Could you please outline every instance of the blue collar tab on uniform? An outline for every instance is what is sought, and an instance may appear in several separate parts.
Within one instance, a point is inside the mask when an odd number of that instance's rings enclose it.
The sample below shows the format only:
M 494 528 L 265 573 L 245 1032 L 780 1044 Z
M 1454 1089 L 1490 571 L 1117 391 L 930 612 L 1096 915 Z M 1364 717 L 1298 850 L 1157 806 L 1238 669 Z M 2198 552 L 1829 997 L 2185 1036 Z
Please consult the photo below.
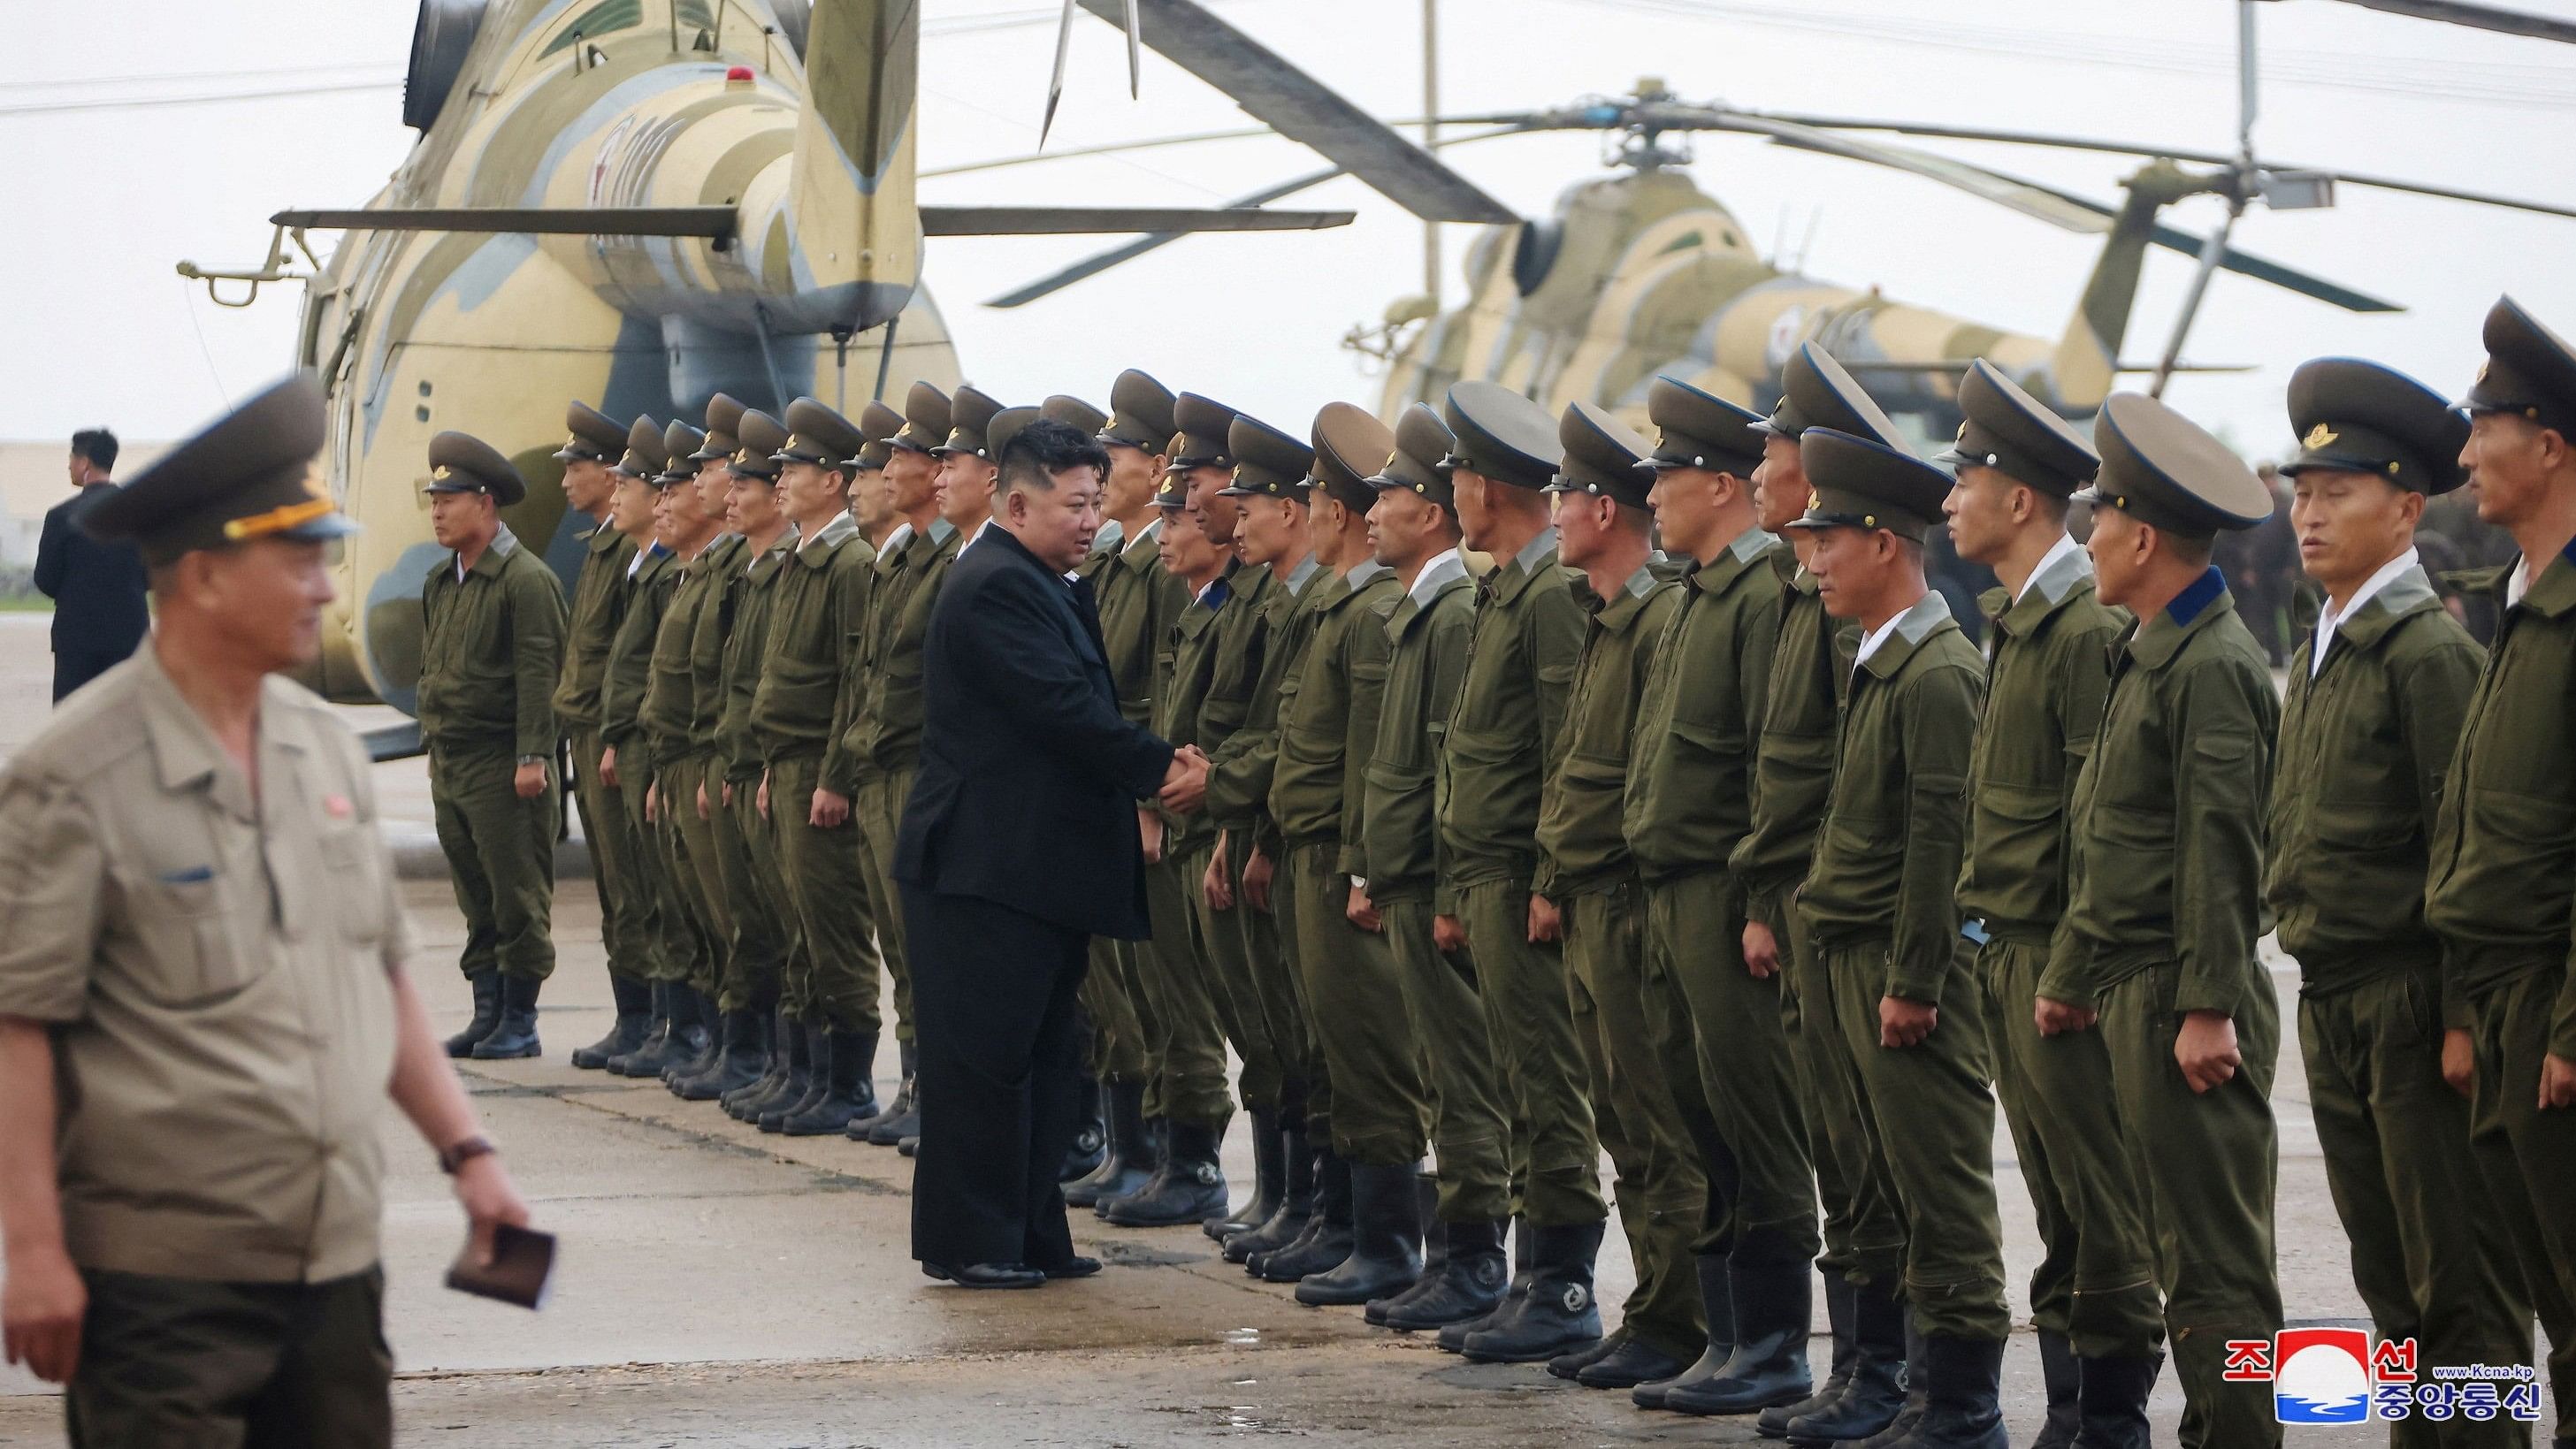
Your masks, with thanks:
M 2169 603 L 2167 612 L 2177 626 L 2188 626 L 2212 603 L 2226 591 L 2225 575 L 2213 565 Z

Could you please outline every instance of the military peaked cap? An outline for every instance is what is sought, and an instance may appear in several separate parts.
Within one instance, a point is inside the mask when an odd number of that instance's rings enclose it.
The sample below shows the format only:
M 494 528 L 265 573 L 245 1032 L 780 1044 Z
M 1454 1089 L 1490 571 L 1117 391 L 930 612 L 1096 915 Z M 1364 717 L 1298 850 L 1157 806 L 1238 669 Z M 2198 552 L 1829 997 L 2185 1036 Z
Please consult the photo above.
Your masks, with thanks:
M 730 463 L 731 471 L 740 476 L 774 482 L 782 471 L 774 455 L 788 442 L 789 432 L 777 419 L 757 410 L 747 410 L 737 424 L 739 446 Z
M 2413 378 L 2373 362 L 2328 357 L 2304 363 L 2292 374 L 2287 393 L 2288 414 L 2302 451 L 2279 471 L 2292 476 L 2310 469 L 2337 469 L 2373 474 L 2398 487 L 2433 496 L 2448 492 L 2468 481 L 2458 460 L 2471 432 L 2470 421 L 2439 394 Z
M 698 467 L 695 457 L 706 437 L 703 431 L 681 420 L 674 420 L 665 427 L 664 446 L 667 462 L 658 480 L 665 487 L 689 481 L 695 477 Z
M 1786 526 L 1810 529 L 1853 527 L 1885 531 L 1921 543 L 1943 518 L 1943 502 L 1953 485 L 1951 476 L 1902 447 L 1824 427 L 1812 425 L 1799 434 L 1801 462 L 1814 496 L 1807 513 Z
M 721 391 L 711 399 L 706 410 L 706 430 L 702 444 L 690 457 L 693 462 L 728 460 L 737 447 L 739 422 L 747 409 L 744 404 Z
M 985 429 L 990 458 L 998 464 L 1005 448 L 1030 424 L 1044 417 L 1041 407 L 1017 406 L 998 411 Z
M 1308 474 L 1314 463 L 1314 451 L 1307 443 L 1249 415 L 1237 415 L 1228 432 L 1228 450 L 1236 459 L 1232 484 L 1218 491 L 1221 496 L 1256 496 L 1304 500 L 1309 483 Z
M 1454 490 L 1448 458 L 1455 439 L 1445 422 L 1431 406 L 1417 402 L 1406 407 L 1393 431 L 1392 449 L 1383 468 L 1366 480 L 1374 490 L 1397 489 L 1412 492 L 1454 512 Z
M 325 410 L 320 388 L 309 374 L 299 372 L 268 388 L 182 442 L 133 479 L 102 494 L 78 513 L 78 525 L 92 537 L 107 542 L 134 541 L 151 564 L 167 563 L 188 552 L 269 537 L 316 541 L 352 535 L 358 526 L 337 511 L 315 462 L 325 437 Z
M 1595 497 L 1607 496 L 1620 505 L 1643 510 L 1653 485 L 1653 475 L 1641 467 L 1653 449 L 1644 437 L 1595 404 L 1579 401 L 1569 405 L 1559 419 L 1558 432 L 1563 455 L 1561 469 L 1545 491 L 1553 493 L 1580 493 Z
M 1363 512 L 1373 503 L 1374 490 L 1367 479 L 1395 450 L 1395 433 L 1368 411 L 1353 404 L 1338 401 L 1326 404 L 1318 413 L 1311 432 L 1314 459 L 1309 482 L 1350 509 Z
M 2095 439 L 2103 462 L 2095 484 L 2073 496 L 2079 500 L 2114 507 L 2151 526 L 2188 538 L 2210 539 L 2219 531 L 2248 529 L 2269 518 L 2274 504 L 2269 490 L 2231 449 L 2171 408 L 2142 394 L 2116 393 L 2107 398 L 2095 423 Z
M 987 434 L 993 422 L 1004 410 L 1004 405 L 975 387 L 962 385 L 950 400 L 950 432 L 944 441 L 931 451 L 936 455 L 963 453 L 990 461 L 998 458 L 998 449 L 991 446 Z
M 1173 405 L 1174 434 L 1165 450 L 1168 456 L 1167 471 L 1185 473 L 1199 467 L 1233 468 L 1235 460 L 1230 450 L 1230 431 L 1237 410 L 1196 393 L 1182 393 Z
M 1130 446 L 1152 454 L 1162 452 L 1177 429 L 1174 394 L 1150 375 L 1132 368 L 1121 373 L 1109 393 L 1113 412 L 1097 436 L 1103 444 Z
M 1981 466 L 1997 468 L 2016 481 L 2059 498 L 2068 497 L 2095 477 L 2100 461 L 2092 445 L 2061 418 L 1983 358 L 1973 360 L 1960 382 L 1957 396 L 1964 416 L 1954 444 L 1933 461 L 1955 468 Z
M 2471 412 L 2513 412 L 2546 427 L 2576 436 L 2576 351 L 2507 296 L 2499 299 L 2488 313 L 2483 326 L 2483 342 L 2489 355 L 2464 403 Z
M 1840 363 L 1815 342 L 1803 343 L 1783 367 L 1782 395 L 1768 419 L 1757 425 L 1763 433 L 1794 440 L 1809 427 L 1819 426 L 1873 439 L 1900 451 L 1904 446 L 1895 424 Z
M 1051 420 L 1065 423 L 1088 437 L 1097 438 L 1108 424 L 1109 418 L 1092 404 L 1072 395 L 1058 394 L 1047 397 L 1040 406 L 1041 415 Z
M 1502 483 L 1532 490 L 1545 489 L 1555 476 L 1560 447 L 1556 420 L 1544 407 L 1521 394 L 1491 382 L 1472 380 L 1453 385 L 1442 410 L 1442 419 L 1454 438 L 1446 463 L 1452 470 L 1463 468 Z
M 526 482 L 505 455 L 479 439 L 458 431 L 442 431 L 432 437 L 427 453 L 432 475 L 422 491 L 430 493 L 481 493 L 493 497 L 497 505 L 505 507 L 519 503 L 526 495 Z
M 625 451 L 615 468 L 616 472 L 641 481 L 651 482 L 657 479 L 667 462 L 661 425 L 647 415 L 641 415 L 629 426 Z
M 593 461 L 612 462 L 622 453 L 628 430 L 584 402 L 574 401 L 568 405 L 566 422 L 571 435 L 563 447 L 552 454 L 557 461 Z
M 1676 379 L 1658 375 L 1650 385 L 1647 400 L 1648 418 L 1661 432 L 1661 442 L 1640 466 L 1652 470 L 1688 468 L 1727 472 L 1747 479 L 1763 459 L 1762 415 Z
M 791 435 L 775 456 L 778 462 L 806 462 L 837 470 L 863 446 L 865 440 L 857 426 L 835 410 L 810 397 L 799 397 L 787 406 L 784 422 Z
M 930 455 L 944 445 L 951 428 L 951 403 L 948 395 L 932 383 L 915 382 L 910 390 L 903 411 L 905 425 L 887 440 L 895 447 Z

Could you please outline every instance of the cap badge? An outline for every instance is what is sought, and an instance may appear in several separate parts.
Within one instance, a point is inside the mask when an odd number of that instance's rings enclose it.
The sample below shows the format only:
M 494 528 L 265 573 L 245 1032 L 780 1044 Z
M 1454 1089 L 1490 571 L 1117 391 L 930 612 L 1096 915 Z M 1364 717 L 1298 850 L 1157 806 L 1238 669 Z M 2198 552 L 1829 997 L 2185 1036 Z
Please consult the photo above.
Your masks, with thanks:
M 1969 421 L 1963 418 L 1955 437 L 1955 441 L 1963 442 L 1970 425 Z
M 2325 423 L 2319 422 L 2304 436 L 2303 445 L 2306 449 L 2313 450 L 2324 448 L 2337 440 L 2339 435 Z

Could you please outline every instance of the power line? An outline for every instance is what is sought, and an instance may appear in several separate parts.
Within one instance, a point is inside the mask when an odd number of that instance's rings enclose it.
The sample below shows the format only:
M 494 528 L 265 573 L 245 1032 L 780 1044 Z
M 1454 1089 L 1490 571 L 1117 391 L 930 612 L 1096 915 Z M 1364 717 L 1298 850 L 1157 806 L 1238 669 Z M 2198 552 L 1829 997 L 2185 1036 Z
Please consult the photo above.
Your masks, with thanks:
M 0 91 L 49 90 L 128 84 L 155 84 L 263 79 L 293 76 L 339 74 L 355 70 L 379 69 L 380 62 L 366 61 L 323 65 L 141 74 L 0 80 Z
M 92 98 L 74 101 L 0 104 L 0 117 L 85 111 L 145 109 L 399 89 L 402 82 L 389 80 L 179 96 L 132 98 Z

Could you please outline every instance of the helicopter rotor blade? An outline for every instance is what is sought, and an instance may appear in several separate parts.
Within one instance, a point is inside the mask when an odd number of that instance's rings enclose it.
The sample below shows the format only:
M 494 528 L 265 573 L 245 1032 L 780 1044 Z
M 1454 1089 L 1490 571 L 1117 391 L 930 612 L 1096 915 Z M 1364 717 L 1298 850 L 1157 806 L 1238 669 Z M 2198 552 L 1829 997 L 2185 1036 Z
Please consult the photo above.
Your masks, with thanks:
M 732 206 L 687 206 L 679 207 L 517 208 L 477 207 L 443 208 L 394 208 L 280 211 L 269 218 L 271 224 L 297 229 L 549 234 L 564 235 L 692 237 L 728 245 L 736 234 L 740 219 Z
M 1177 235 L 1210 231 L 1233 232 L 1328 229 L 1350 224 L 1356 214 L 1348 210 L 1272 211 L 1249 204 L 1223 208 L 1108 207 L 921 206 L 920 212 L 925 236 L 1018 236 L 1100 234 L 1143 232 Z
M 1141 27 L 1136 0 L 1125 0 L 1123 20 L 1127 44 L 1127 54 L 1131 84 L 1131 100 L 1141 99 Z
M 1077 10 L 1076 0 L 1065 0 L 1060 21 L 1051 79 L 1043 115 L 1038 150 L 1043 150 L 1060 103 L 1068 65 L 1073 25 Z
M 1722 112 L 1714 114 L 1708 124 L 1688 128 L 1726 130 L 1763 135 L 1776 144 L 1894 169 L 1941 183 L 2069 231 L 2097 234 L 2109 230 L 2109 221 L 2095 211 L 2071 205 L 2053 193 L 1975 166 L 1912 148 L 1872 143 L 1853 145 L 1849 138 L 1786 123 L 1743 120 Z
M 1509 208 L 1362 109 L 1193 0 L 1078 0 L 1084 9 L 1112 23 L 1122 20 L 1131 7 L 1150 28 L 1144 42 L 1222 92 L 1258 120 L 1315 151 L 1425 220 L 1507 225 L 1520 219 Z
M 2344 0 L 2348 3 L 2383 12 L 2467 26 L 2501 33 L 2576 44 L 2576 23 L 2460 0 Z

